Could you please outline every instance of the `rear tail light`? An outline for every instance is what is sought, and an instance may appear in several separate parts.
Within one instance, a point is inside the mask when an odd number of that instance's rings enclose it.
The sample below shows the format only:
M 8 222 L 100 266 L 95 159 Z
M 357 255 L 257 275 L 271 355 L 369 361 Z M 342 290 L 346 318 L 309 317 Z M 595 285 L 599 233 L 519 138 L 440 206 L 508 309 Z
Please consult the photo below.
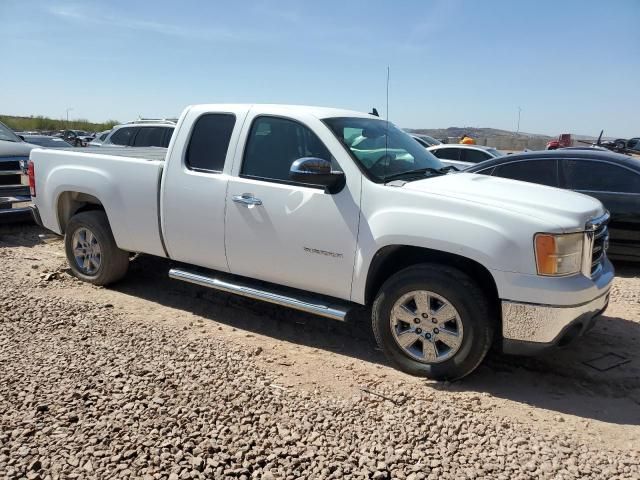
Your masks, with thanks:
M 37 196 L 36 195 L 35 174 L 35 169 L 34 164 L 32 160 L 30 160 L 28 164 L 27 173 L 29 182 L 30 194 L 33 197 Z

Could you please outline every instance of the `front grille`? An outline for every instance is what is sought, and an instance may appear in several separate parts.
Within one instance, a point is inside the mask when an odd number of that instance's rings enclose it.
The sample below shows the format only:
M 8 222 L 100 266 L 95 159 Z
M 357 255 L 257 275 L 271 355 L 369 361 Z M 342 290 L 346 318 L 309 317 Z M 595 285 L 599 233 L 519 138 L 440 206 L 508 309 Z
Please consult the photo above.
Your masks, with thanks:
M 595 230 L 593 232 L 593 242 L 591 262 L 591 276 L 595 275 L 601 267 L 606 256 L 606 250 L 608 246 L 609 236 L 607 224 L 608 223 L 608 219 L 595 226 Z
M 13 171 L 20 170 L 20 164 L 18 160 L 4 161 L 3 162 L 0 158 L 0 171 Z
M 15 185 L 21 185 L 21 180 L 22 176 L 19 174 L 16 174 L 12 175 L 0 175 L 0 186 Z

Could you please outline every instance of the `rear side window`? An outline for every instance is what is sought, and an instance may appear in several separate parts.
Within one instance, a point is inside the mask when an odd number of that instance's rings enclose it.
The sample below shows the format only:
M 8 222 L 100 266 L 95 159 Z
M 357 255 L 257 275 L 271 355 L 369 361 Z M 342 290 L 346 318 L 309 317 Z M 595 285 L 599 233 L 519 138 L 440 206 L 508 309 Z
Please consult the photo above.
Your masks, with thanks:
M 575 190 L 604 192 L 640 193 L 640 175 L 632 171 L 610 163 L 604 162 L 584 160 L 566 160 L 564 164 L 564 174 L 567 188 Z
M 163 146 L 163 140 L 165 133 L 165 129 L 162 127 L 141 127 L 139 131 L 134 140 L 133 146 L 140 147 L 156 146 L 157 147 Z
M 111 137 L 110 143 L 118 145 L 125 145 L 123 146 L 129 145 L 131 139 L 135 133 L 139 129 L 130 127 L 126 127 L 117 130 Z
M 454 160 L 459 160 L 460 149 L 456 148 L 444 148 L 431 151 L 435 156 L 441 159 Z
M 515 162 L 497 166 L 492 175 L 495 176 L 550 186 L 558 187 L 558 169 L 556 160 L 534 160 L 532 161 L 525 161 Z
M 467 162 L 474 163 L 478 163 L 488 159 L 490 155 L 482 151 L 473 149 L 461 149 L 462 156 L 461 160 Z
M 235 116 L 232 114 L 206 114 L 198 118 L 193 129 L 186 156 L 186 164 L 188 168 L 198 171 L 215 172 L 222 172 L 228 148 L 235 123 Z

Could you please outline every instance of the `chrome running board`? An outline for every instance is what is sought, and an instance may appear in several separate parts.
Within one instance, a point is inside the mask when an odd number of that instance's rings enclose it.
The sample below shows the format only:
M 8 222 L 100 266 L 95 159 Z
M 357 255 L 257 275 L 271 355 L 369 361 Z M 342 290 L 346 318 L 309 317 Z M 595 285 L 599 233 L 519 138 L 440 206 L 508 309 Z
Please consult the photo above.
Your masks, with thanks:
M 297 296 L 285 295 L 274 290 L 267 290 L 263 287 L 257 288 L 241 281 L 223 279 L 222 274 L 218 276 L 211 276 L 204 274 L 173 267 L 169 272 L 170 278 L 230 293 L 287 307 L 309 313 L 340 321 L 345 321 L 350 305 L 346 302 L 339 304 L 338 302 L 326 304 L 318 303 L 310 296 Z

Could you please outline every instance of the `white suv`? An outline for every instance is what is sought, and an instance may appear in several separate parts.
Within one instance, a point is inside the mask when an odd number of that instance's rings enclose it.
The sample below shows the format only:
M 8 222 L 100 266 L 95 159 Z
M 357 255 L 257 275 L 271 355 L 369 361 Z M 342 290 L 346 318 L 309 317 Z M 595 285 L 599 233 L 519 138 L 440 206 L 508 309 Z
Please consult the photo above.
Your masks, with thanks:
M 151 147 L 168 147 L 172 135 L 176 125 L 174 121 L 170 120 L 138 120 L 119 125 L 114 127 L 101 146 L 112 146 Z

